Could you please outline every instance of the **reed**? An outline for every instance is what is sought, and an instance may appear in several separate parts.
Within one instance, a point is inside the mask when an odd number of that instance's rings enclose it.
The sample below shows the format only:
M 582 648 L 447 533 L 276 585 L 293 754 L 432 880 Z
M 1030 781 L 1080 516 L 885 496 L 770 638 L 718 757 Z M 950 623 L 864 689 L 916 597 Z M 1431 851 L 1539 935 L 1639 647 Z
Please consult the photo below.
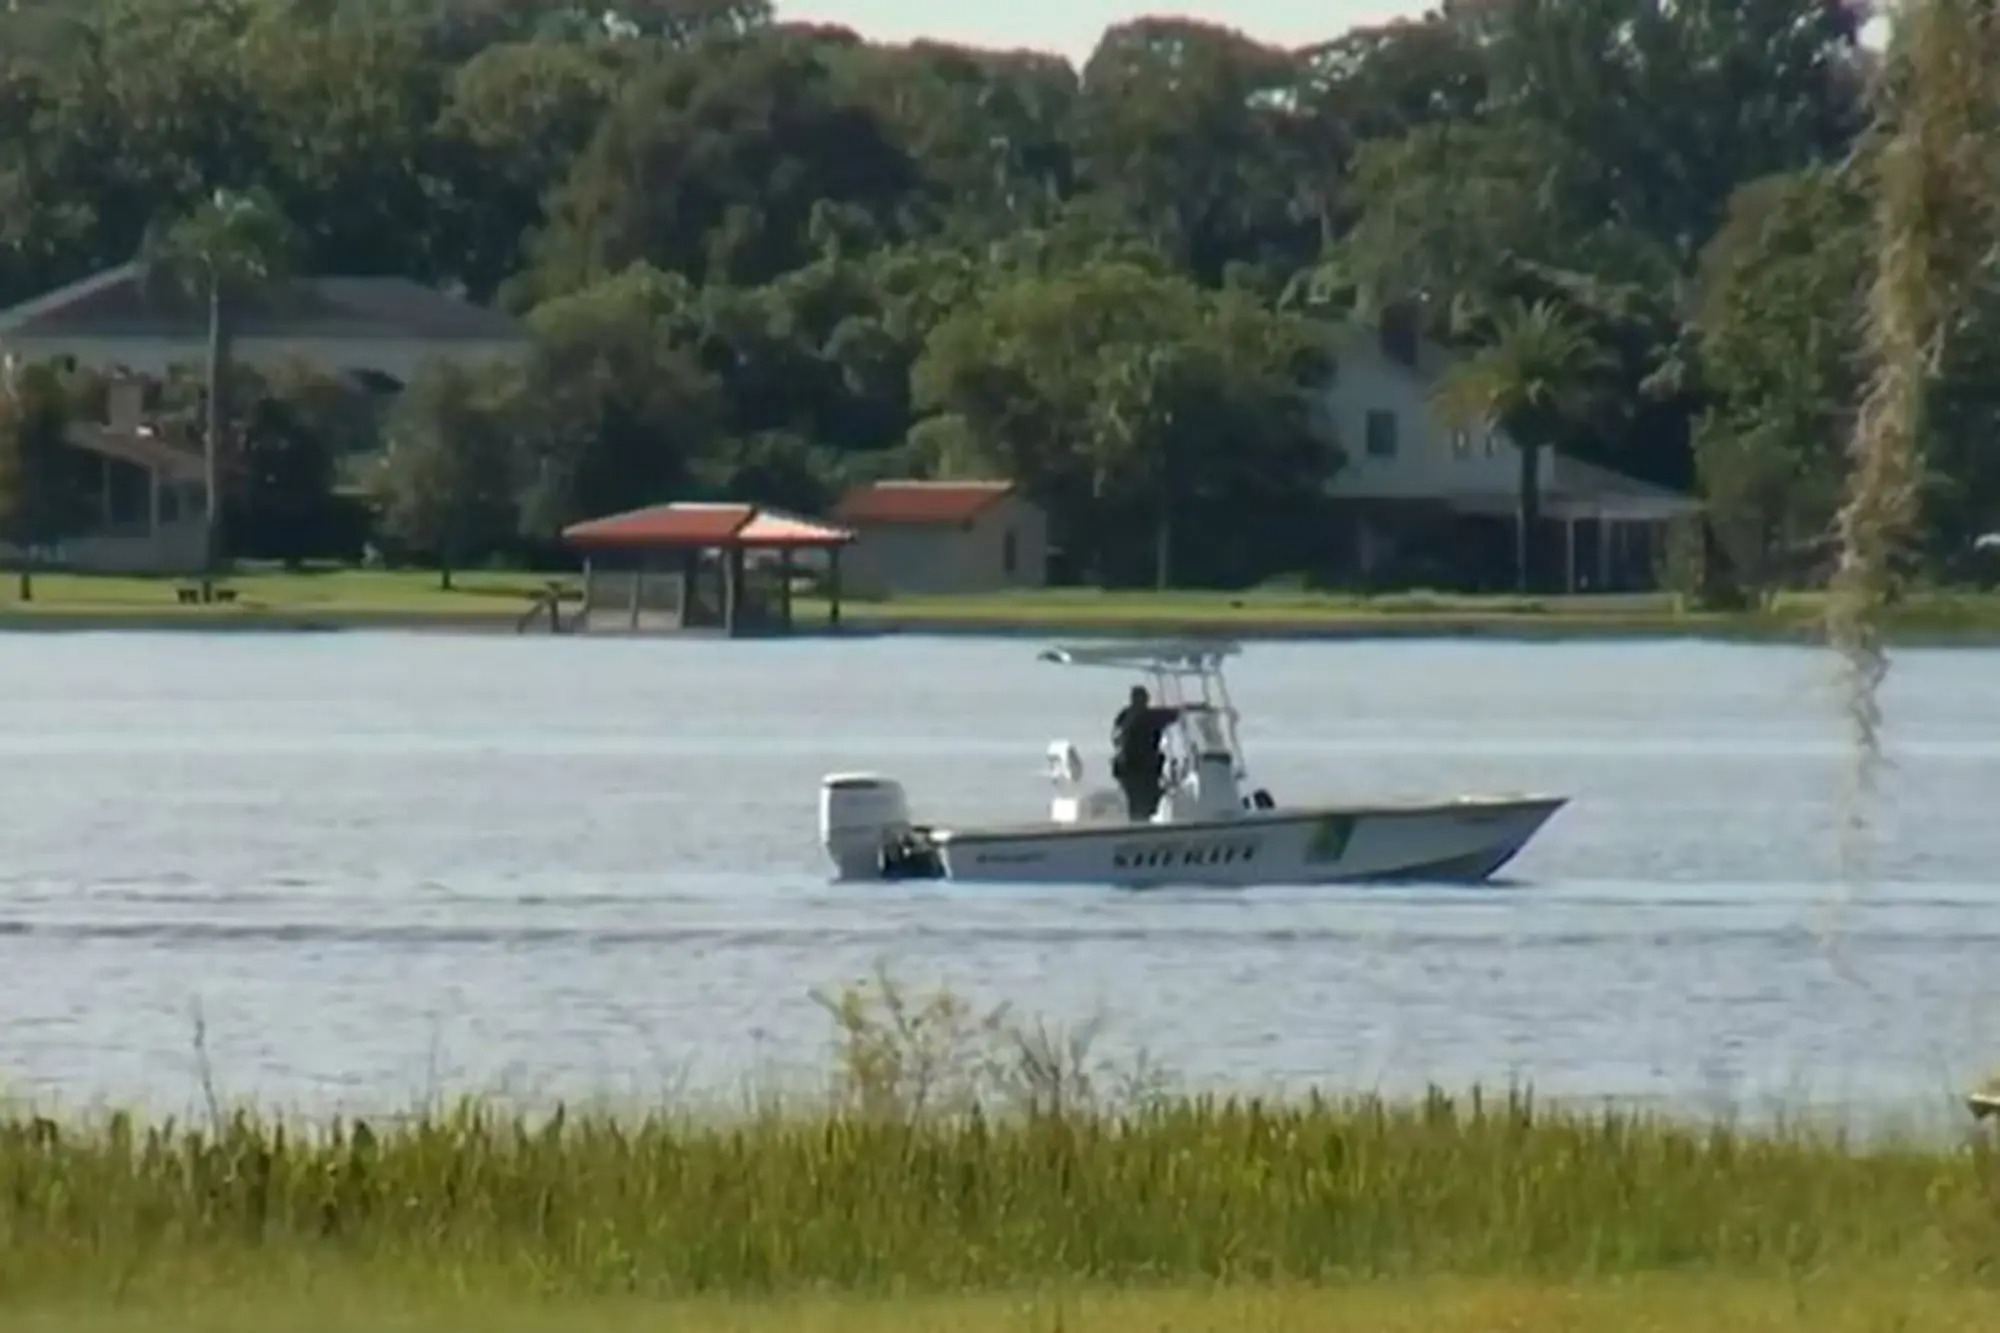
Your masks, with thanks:
M 0 1292 L 91 1291 L 320 1265 L 517 1283 L 536 1292 L 665 1294 L 997 1289 L 1042 1284 L 1330 1281 L 1459 1274 L 1573 1279 L 1689 1268 L 1781 1277 L 1843 1267 L 1979 1274 L 2000 1257 L 2000 1207 L 1988 1152 L 1855 1151 L 1835 1141 L 1678 1127 L 1629 1115 L 1548 1112 L 1519 1095 L 1390 1105 L 1364 1100 L 1275 1105 L 1199 1098 L 1127 1117 L 1080 1113 L 1021 1120 L 872 1121 L 843 1113 L 712 1126 L 655 1118 L 502 1116 L 471 1105 L 385 1129 L 352 1123 L 313 1134 L 240 1115 L 216 1131 L 113 1119 L 91 1130 L 16 1123 L 0 1128 Z
M 15 1115 L 0 1121 L 0 1299 L 22 1300 L 350 1280 L 423 1292 L 516 1290 L 541 1297 L 781 1295 L 1400 1281 L 1474 1277 L 1559 1282 L 1687 1271 L 1787 1283 L 1828 1271 L 1976 1278 L 2000 1259 L 2000 1174 L 1986 1146 L 1858 1145 L 1833 1132 L 1686 1124 L 1630 1111 L 1549 1109 L 1524 1092 L 1413 1100 L 1311 1097 L 1289 1102 L 1107 1089 L 1090 1075 L 1083 1043 L 939 997 L 876 993 L 836 998 L 840 1076 L 826 1105 L 714 1119 L 669 1112 L 509 1112 L 473 1101 L 395 1122 L 310 1125 L 240 1112 L 189 1123 Z

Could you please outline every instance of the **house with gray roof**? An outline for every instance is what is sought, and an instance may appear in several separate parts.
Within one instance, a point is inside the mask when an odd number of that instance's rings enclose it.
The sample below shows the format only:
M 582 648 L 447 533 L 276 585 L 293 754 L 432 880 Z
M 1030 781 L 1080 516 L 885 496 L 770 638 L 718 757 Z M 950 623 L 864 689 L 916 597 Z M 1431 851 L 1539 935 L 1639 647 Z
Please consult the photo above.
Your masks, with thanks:
M 527 333 L 512 316 L 393 275 L 298 277 L 253 301 L 241 301 L 232 306 L 231 356 L 236 363 L 263 368 L 294 360 L 327 372 L 407 383 L 425 362 L 439 359 L 469 364 L 518 359 L 527 350 Z M 174 366 L 204 366 L 208 331 L 206 305 L 149 286 L 139 263 L 116 266 L 0 312 L 0 359 L 28 361 L 70 358 L 80 365 L 160 379 Z
M 109 269 L 0 312 L 0 368 L 42 361 L 68 361 L 113 377 L 108 421 L 75 423 L 71 443 L 91 454 L 101 481 L 102 510 L 94 527 L 42 557 L 65 567 L 103 572 L 181 572 L 198 567 L 202 552 L 203 474 L 198 451 L 169 442 L 146 417 L 147 387 L 180 368 L 198 373 L 207 364 L 208 314 L 205 304 L 150 285 L 136 261 Z M 428 362 L 441 360 L 471 367 L 522 360 L 530 344 L 525 330 L 511 316 L 395 276 L 315 276 L 295 278 L 256 298 L 232 305 L 230 356 L 236 364 L 267 370 L 298 363 L 379 391 L 401 388 Z M 16 554 L 0 541 L 0 558 Z

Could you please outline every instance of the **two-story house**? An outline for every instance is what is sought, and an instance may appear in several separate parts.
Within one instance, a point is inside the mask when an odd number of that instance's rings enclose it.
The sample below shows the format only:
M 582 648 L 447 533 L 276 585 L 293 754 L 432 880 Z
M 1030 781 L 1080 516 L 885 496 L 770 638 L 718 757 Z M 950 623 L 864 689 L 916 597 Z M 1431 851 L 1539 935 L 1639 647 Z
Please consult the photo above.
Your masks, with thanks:
M 1393 319 L 1377 327 L 1349 324 L 1336 333 L 1337 368 L 1318 405 L 1321 416 L 1346 457 L 1330 488 L 1338 511 L 1351 525 L 1353 567 L 1364 577 L 1424 578 L 1426 573 L 1474 562 L 1489 574 L 1483 581 L 1497 587 L 1511 585 L 1519 504 L 1519 453 L 1503 429 L 1453 424 L 1434 404 L 1433 397 L 1455 354 Z M 1572 591 L 1632 590 L 1654 586 L 1656 557 L 1663 547 L 1667 524 L 1701 508 L 1695 498 L 1545 449 L 1538 461 L 1542 517 L 1561 552 L 1565 586 Z

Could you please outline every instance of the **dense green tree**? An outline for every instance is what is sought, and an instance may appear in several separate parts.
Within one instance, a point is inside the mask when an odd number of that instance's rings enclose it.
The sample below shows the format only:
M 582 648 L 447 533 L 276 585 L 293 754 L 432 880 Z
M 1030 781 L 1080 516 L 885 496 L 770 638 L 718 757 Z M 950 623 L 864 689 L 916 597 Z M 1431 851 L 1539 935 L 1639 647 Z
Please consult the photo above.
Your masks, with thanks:
M 1513 0 L 1497 8 L 1491 32 L 1491 101 L 1498 113 L 1544 127 L 1568 145 L 1569 187 L 1604 217 L 1649 238 L 1690 265 L 1739 184 L 1774 172 L 1843 157 L 1865 120 L 1859 37 L 1865 7 L 1846 0 Z
M 1509 260 L 1589 262 L 1588 252 L 1618 249 L 1610 229 L 1588 218 L 1584 203 L 1566 194 L 1563 168 L 1568 145 L 1534 124 L 1439 121 L 1396 138 L 1375 140 L 1358 151 L 1353 168 L 1354 226 L 1332 247 L 1318 277 L 1328 292 L 1350 291 L 1363 309 L 1372 310 L 1392 301 L 1419 297 L 1442 313 L 1456 296 L 1496 294 Z
M 457 263 L 436 244 L 446 236 L 439 214 L 448 197 L 443 180 L 449 146 L 432 129 L 444 104 L 443 72 L 427 59 L 416 32 L 394 27 L 356 26 L 304 27 L 278 14 L 252 24 L 238 46 L 247 103 L 256 109 L 258 183 L 296 230 L 296 265 L 305 271 L 353 274 L 403 274 L 428 280 L 462 277 Z
M 1055 56 L 974 51 L 932 43 L 918 43 L 906 48 L 854 47 L 833 63 L 855 99 L 874 110 L 912 156 L 924 180 L 928 214 L 936 228 L 967 238 L 990 239 L 1049 221 L 1078 188 L 1078 153 L 1073 134 L 1079 91 L 1077 72 Z
M 510 425 L 510 386 L 498 376 L 487 376 L 448 362 L 433 362 L 407 387 L 391 414 L 379 469 L 372 480 L 385 534 L 408 551 L 435 559 L 442 589 L 451 589 L 453 572 L 473 557 L 502 549 L 518 527 L 515 444 Z
M 1726 563 L 1753 585 L 1813 577 L 1854 399 L 1855 292 L 1867 263 L 1855 226 L 1880 194 L 1881 143 L 1861 133 L 1874 64 L 1856 42 L 1863 6 L 1834 0 L 1448 0 L 1422 19 L 1336 33 L 1289 52 L 1183 18 L 1141 17 L 1111 27 L 1079 68 L 1048 55 L 870 43 L 843 29 L 778 22 L 766 0 L 87 0 L 20 0 L 0 13 L 0 302 L 14 302 L 145 253 L 156 277 L 200 269 L 163 260 L 166 219 L 214 217 L 218 190 L 294 222 L 299 270 L 407 275 L 524 313 L 536 343 L 524 363 L 477 388 L 508 480 L 505 532 L 472 546 L 527 555 L 566 519 L 675 496 L 738 494 L 812 508 L 855 479 L 915 468 L 1017 472 L 1055 507 L 1065 546 L 1098 576 L 1146 582 L 1254 578 L 1318 559 L 1309 540 L 1338 441 L 1310 445 L 1299 406 L 1318 371 L 1308 332 L 1320 320 L 1414 309 L 1424 330 L 1481 370 L 1524 363 L 1531 317 L 1576 336 L 1575 357 L 1539 357 L 1537 401 L 1561 403 L 1538 445 L 1702 492 Z M 1983 255 L 1994 226 L 1959 210 L 1948 280 L 1962 298 L 1923 395 L 1922 550 L 1936 572 L 2000 516 L 2000 298 Z M 343 438 L 329 454 L 369 453 L 373 415 L 246 388 L 210 438 L 240 418 L 245 457 L 229 469 L 231 530 L 274 532 L 290 503 L 278 454 L 250 461 L 266 440 Z
M 694 52 L 650 66 L 623 90 L 554 200 L 551 223 L 538 248 L 544 296 L 569 292 L 639 261 L 713 283 L 759 284 L 809 261 L 815 253 L 812 222 L 823 203 L 855 205 L 888 230 L 917 185 L 917 170 L 907 151 L 891 139 L 876 113 L 840 93 L 822 56 L 796 45 L 757 43 L 722 61 Z
M 341 455 L 352 448 L 342 436 L 360 424 L 359 395 L 307 366 L 285 366 L 257 378 L 245 411 L 225 502 L 234 549 L 241 555 L 281 561 L 295 569 L 307 560 L 345 554 L 335 489 Z
M 525 240 L 544 223 L 543 201 L 568 174 L 618 89 L 622 72 L 638 57 L 616 47 L 547 40 L 504 42 L 486 47 L 451 72 L 436 132 L 449 190 L 440 207 L 440 239 L 456 246 L 460 259 L 456 276 L 481 298 L 495 294 L 523 266 Z
M 1700 364 L 1713 401 L 1701 420 L 1695 447 L 1697 468 L 1715 530 L 1739 577 L 1754 590 L 1825 569 L 1825 544 L 1840 496 L 1846 441 L 1852 430 L 1867 249 L 1866 204 L 1853 179 L 1814 169 L 1755 182 L 1737 191 L 1726 223 L 1704 252 L 1698 321 Z
M 1109 29 L 1084 67 L 1077 134 L 1089 181 L 1154 243 L 1205 282 L 1218 282 L 1229 263 L 1273 259 L 1291 269 L 1310 259 L 1322 236 L 1312 179 L 1286 130 L 1299 115 L 1300 65 L 1286 53 L 1257 45 L 1235 31 L 1185 20 L 1141 19 Z
M 1482 29 L 1490 28 L 1492 5 L 1482 0 L 1449 0 L 1420 19 L 1359 28 L 1305 48 L 1297 56 L 1304 69 L 1305 104 L 1346 149 L 1379 139 L 1396 138 L 1435 122 L 1471 121 L 1482 114 L 1489 100 L 1490 63 L 1483 49 Z
M 73 409 L 69 385 L 53 366 L 37 362 L 0 373 L 0 537 L 15 549 L 19 600 L 28 601 L 33 597 L 32 573 L 37 550 L 79 533 L 90 515 L 87 469 L 92 456 L 71 446 L 67 437 Z
M 982 471 L 1015 477 L 1049 506 L 1060 540 L 1096 578 L 1129 582 L 1146 568 L 1155 582 L 1166 582 L 1174 567 L 1171 539 L 1175 510 L 1187 501 L 1225 500 L 1224 512 L 1254 523 L 1258 503 L 1275 500 L 1301 476 L 1325 476 L 1331 462 L 1310 425 L 1306 395 L 1325 368 L 1310 332 L 1288 317 L 1270 314 L 1241 292 L 1207 293 L 1179 275 L 1112 260 L 1052 274 L 1025 274 L 999 284 L 937 326 L 913 375 L 919 404 L 950 423 L 926 433 L 933 442 L 952 441 L 961 460 Z M 1241 535 L 1223 528 L 1207 534 L 1224 546 Z
M 416 24 L 434 51 L 448 60 L 462 61 L 498 43 L 537 40 L 584 42 L 644 37 L 680 46 L 711 37 L 738 35 L 770 24 L 773 13 L 768 0 L 631 0 L 610 4 L 564 3 L 559 0 L 291 0 L 292 7 L 320 24 L 341 19 Z
M 683 278 L 638 264 L 613 277 L 539 307 L 531 318 L 538 342 L 516 390 L 511 412 L 524 483 L 524 516 L 529 532 L 547 537 L 569 522 L 650 503 L 686 497 L 717 445 L 724 409 L 719 384 L 697 359 L 698 340 L 703 328 L 696 290 Z

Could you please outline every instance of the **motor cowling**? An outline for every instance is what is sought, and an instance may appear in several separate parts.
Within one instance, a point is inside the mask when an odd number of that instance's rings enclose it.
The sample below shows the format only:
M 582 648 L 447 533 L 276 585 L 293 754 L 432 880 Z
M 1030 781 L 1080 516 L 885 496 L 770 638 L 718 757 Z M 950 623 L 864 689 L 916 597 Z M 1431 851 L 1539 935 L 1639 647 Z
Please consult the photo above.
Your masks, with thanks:
M 883 851 L 911 836 L 912 828 L 906 794 L 900 783 L 886 777 L 864 773 L 843 773 L 826 775 L 821 782 L 819 822 L 822 845 L 840 880 L 870 880 L 883 878 Z

